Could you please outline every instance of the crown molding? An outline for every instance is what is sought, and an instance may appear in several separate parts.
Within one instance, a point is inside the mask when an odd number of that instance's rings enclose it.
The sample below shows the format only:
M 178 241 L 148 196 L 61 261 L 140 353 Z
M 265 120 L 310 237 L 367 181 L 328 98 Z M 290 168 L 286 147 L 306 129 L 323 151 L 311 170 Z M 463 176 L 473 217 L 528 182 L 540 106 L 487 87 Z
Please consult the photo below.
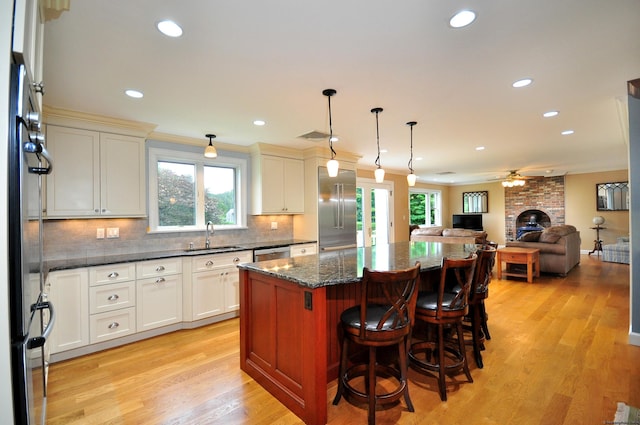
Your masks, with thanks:
M 141 137 L 146 137 L 156 128 L 156 124 L 127 120 L 71 110 L 43 105 L 43 122 L 47 124 L 78 128 L 103 132 L 123 134 Z

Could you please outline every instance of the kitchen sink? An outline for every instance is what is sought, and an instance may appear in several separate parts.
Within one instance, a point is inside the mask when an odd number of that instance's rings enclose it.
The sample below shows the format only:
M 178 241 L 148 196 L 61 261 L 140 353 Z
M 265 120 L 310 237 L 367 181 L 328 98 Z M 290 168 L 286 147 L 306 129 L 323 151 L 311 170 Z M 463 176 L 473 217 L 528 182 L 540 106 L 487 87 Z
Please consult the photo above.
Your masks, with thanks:
M 191 248 L 185 249 L 185 252 L 220 252 L 236 250 L 244 248 L 240 246 L 231 245 L 227 246 L 222 246 L 206 248 L 206 247 L 195 248 Z

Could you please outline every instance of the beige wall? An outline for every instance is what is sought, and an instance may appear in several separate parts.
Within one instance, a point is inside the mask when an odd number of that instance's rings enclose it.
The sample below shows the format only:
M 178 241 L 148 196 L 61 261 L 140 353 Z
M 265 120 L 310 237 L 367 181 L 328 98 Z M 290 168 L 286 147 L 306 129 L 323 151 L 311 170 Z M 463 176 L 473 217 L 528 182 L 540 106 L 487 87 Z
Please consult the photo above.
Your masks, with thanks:
M 615 171 L 570 175 L 566 176 L 565 185 L 565 201 L 566 207 L 565 222 L 576 226 L 581 233 L 581 249 L 591 251 L 594 247 L 594 242 L 596 235 L 595 230 L 590 229 L 593 225 L 592 220 L 594 216 L 602 216 L 605 220 L 603 226 L 607 229 L 600 231 L 600 238 L 604 244 L 615 243 L 617 236 L 629 236 L 629 211 L 596 211 L 596 183 L 629 181 L 627 169 Z
M 468 185 L 451 186 L 449 191 L 450 203 L 450 213 L 447 219 L 451 226 L 451 214 L 462 214 L 462 200 L 463 192 L 482 191 L 488 191 L 488 212 L 483 214 L 483 227 L 487 234 L 488 240 L 496 242 L 501 245 L 505 244 L 505 204 L 504 189 L 499 181 L 496 182 Z

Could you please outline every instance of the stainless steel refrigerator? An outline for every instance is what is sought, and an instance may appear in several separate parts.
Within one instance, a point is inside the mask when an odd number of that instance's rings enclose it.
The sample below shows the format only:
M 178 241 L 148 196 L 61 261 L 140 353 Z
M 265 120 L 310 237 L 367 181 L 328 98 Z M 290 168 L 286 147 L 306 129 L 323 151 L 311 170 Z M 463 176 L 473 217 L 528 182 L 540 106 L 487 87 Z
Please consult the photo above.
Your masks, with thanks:
M 356 247 L 356 213 L 357 209 L 356 198 L 356 173 L 352 170 L 340 170 L 337 177 L 329 177 L 326 167 L 320 166 L 318 170 L 319 194 L 318 216 L 319 230 L 319 251 L 325 251 Z

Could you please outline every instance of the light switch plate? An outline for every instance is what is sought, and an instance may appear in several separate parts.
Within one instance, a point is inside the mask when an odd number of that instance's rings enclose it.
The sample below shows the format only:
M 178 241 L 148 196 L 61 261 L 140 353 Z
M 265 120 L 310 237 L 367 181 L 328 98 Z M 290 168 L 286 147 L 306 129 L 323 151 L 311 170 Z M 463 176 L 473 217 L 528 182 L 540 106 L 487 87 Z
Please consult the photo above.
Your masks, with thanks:
M 271 222 L 271 230 L 277 230 L 278 228 L 278 222 Z
M 106 232 L 107 238 L 119 238 L 119 228 L 107 228 L 107 234 Z
M 105 229 L 103 228 L 97 228 L 96 237 L 96 239 L 104 239 L 105 237 Z

